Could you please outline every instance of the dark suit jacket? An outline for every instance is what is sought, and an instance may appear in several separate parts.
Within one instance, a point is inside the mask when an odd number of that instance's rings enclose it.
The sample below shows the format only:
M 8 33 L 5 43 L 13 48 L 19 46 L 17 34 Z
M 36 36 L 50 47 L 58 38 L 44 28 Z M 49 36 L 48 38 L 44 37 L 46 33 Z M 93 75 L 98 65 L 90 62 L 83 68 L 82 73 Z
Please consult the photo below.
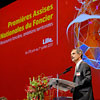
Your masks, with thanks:
M 78 70 L 76 71 L 76 75 L 74 75 L 74 77 L 73 82 L 78 83 L 78 86 L 74 89 L 73 94 L 73 100 L 94 100 L 92 88 L 92 83 L 91 70 L 88 64 L 82 61 L 80 65 L 79 66 Z

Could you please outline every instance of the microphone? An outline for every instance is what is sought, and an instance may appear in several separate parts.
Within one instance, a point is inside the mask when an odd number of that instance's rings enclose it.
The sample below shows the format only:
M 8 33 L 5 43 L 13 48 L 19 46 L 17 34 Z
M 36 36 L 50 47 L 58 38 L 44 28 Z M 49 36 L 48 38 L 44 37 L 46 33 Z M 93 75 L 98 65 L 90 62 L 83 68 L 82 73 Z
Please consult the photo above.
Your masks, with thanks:
M 70 66 L 70 67 L 65 70 L 68 70 L 72 68 L 72 66 Z
M 70 71 L 72 67 L 71 65 L 70 67 L 69 67 L 63 72 L 58 75 L 58 77 L 57 81 L 56 79 L 56 83 L 55 81 L 54 83 L 50 85 L 50 89 L 53 85 L 58 85 L 59 81 L 59 79 L 58 81 L 59 77 L 60 76 Z
M 66 73 L 70 71 L 72 67 L 71 65 L 69 68 L 68 68 L 63 72 L 58 75 L 61 76 L 61 75 Z
M 66 69 L 63 73 L 64 74 L 70 71 L 72 67 L 71 65 L 70 67 Z

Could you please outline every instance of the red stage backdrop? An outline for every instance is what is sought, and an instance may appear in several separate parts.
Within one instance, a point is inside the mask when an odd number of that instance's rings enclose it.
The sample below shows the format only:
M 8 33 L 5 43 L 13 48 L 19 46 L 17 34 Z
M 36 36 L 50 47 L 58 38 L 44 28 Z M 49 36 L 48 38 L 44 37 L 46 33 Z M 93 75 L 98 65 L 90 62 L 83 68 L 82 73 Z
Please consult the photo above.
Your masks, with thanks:
M 100 64 L 100 23 L 100 18 L 99 14 L 100 10 L 100 1 L 98 0 L 62 0 L 26 0 L 18 0 L 0 9 L 0 97 L 4 96 L 8 98 L 8 100 L 22 100 L 26 98 L 26 94 L 25 89 L 26 89 L 28 84 L 29 84 L 29 77 L 37 76 L 43 73 L 47 76 L 57 77 L 56 76 L 56 75 L 62 72 L 67 68 L 71 66 L 73 66 L 72 70 L 68 73 L 64 75 L 60 76 L 60 78 L 72 81 L 73 80 L 74 70 L 74 64 L 71 60 L 70 54 L 71 50 L 75 47 L 80 47 L 84 52 L 84 60 L 91 65 L 92 74 L 93 82 L 93 89 L 95 100 L 100 100 L 99 90 L 100 80 L 100 70 L 99 72 Z M 93 12 L 97 12 L 93 14 L 99 15 L 98 16 L 98 18 L 93 16 L 89 19 L 84 19 L 84 22 L 82 21 L 79 22 L 79 18 L 75 23 L 75 18 L 83 14 L 89 15 L 93 15 L 92 11 Z M 96 31 L 94 30 L 98 30 L 97 34 L 93 35 L 93 31 Z M 72 96 L 69 91 L 66 95 L 67 96 Z M 87 48 L 91 50 L 90 51 L 86 49 L 83 48 Z M 89 28 L 84 28 L 85 26 L 89 26 L 87 27 Z M 98 25 L 96 26 L 97 21 L 98 21 Z M 90 8 L 92 9 L 90 14 Z M 84 30 L 80 31 L 80 28 L 82 29 Z M 86 32 L 89 35 L 85 35 Z M 84 9 L 84 5 L 86 9 L 88 10 Z M 82 24 L 80 26 L 80 23 L 84 23 Z M 94 61 L 98 62 L 97 63 L 93 62 Z M 85 39 L 88 37 L 86 41 Z M 91 46 L 91 42 L 92 40 L 92 44 Z M 92 62 L 91 59 L 93 59 L 93 60 Z M 88 25 L 86 23 L 88 22 Z M 88 31 L 86 30 L 89 29 Z M 81 33 L 83 34 L 78 34 Z

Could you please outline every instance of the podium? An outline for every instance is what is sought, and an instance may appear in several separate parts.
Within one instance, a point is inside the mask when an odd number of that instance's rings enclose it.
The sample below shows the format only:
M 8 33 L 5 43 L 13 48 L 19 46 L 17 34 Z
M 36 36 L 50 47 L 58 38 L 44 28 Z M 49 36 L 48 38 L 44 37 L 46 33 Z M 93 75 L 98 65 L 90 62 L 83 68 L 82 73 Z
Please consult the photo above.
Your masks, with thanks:
M 72 97 L 59 97 L 57 98 L 53 98 L 53 100 L 73 100 Z
M 75 83 L 67 80 L 55 78 L 51 78 L 49 82 L 49 85 L 59 90 L 61 90 L 67 92 L 67 91 L 73 89 L 71 88 L 75 88 L 78 84 Z M 57 98 L 53 98 L 53 100 L 72 100 L 72 97 L 55 97 Z
M 71 89 L 76 87 L 78 85 L 76 83 L 66 80 L 63 79 L 51 78 L 49 84 L 51 86 L 52 86 L 57 89 L 58 87 L 58 89 L 66 92 L 66 91 L 71 90 Z

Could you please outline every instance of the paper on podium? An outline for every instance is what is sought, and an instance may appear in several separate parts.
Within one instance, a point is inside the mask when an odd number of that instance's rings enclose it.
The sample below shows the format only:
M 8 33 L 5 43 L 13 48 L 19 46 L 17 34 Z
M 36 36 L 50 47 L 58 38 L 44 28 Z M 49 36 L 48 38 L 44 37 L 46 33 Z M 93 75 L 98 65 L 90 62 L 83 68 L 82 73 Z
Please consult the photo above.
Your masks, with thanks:
M 76 83 L 66 80 L 63 79 L 51 78 L 48 84 L 53 86 L 54 88 L 58 88 L 59 90 L 66 91 L 71 90 L 71 89 L 76 87 L 78 85 Z

